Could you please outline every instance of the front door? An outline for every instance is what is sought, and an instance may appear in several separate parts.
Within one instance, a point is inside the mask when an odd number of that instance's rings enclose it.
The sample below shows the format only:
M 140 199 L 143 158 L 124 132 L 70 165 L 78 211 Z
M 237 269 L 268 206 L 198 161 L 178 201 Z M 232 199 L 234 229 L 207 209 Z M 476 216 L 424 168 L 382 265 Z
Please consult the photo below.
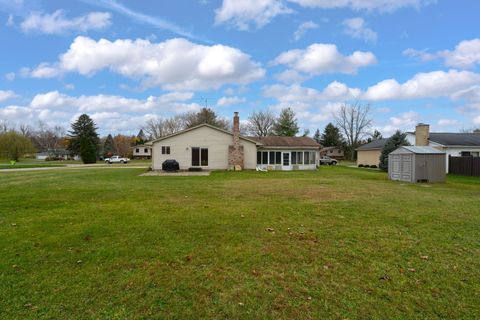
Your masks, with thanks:
M 290 159 L 290 152 L 283 152 L 282 155 L 282 170 L 291 170 Z

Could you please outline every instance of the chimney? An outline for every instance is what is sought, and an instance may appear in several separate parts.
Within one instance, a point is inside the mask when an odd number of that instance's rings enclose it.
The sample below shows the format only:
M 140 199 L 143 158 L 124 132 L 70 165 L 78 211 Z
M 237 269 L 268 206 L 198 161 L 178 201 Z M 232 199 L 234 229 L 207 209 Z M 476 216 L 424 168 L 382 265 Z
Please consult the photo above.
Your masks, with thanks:
M 418 146 L 428 146 L 429 144 L 429 126 L 428 124 L 418 123 L 415 129 L 415 145 Z
M 235 170 L 242 170 L 244 163 L 244 153 L 243 146 L 240 145 L 240 121 L 239 117 L 238 112 L 234 112 L 233 125 L 233 132 L 232 130 L 233 138 L 233 144 L 229 146 L 229 150 L 228 159 L 230 169 Z

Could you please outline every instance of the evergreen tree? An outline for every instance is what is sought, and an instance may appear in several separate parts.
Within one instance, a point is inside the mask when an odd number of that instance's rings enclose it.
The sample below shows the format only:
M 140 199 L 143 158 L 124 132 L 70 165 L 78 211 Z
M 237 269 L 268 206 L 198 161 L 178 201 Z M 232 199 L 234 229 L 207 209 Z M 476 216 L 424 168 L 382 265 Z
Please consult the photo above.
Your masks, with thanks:
M 106 139 L 104 145 L 103 150 L 103 154 L 105 157 L 109 157 L 115 154 L 116 152 L 116 150 L 113 138 L 111 134 L 109 134 Z
M 379 166 L 381 170 L 386 171 L 388 171 L 388 155 L 393 151 L 402 146 L 406 146 L 410 145 L 406 138 L 406 134 L 402 133 L 401 131 L 397 130 L 394 135 L 391 136 L 387 141 L 385 145 L 382 150 L 380 157 L 380 162 Z
M 324 130 L 324 131 L 321 136 L 320 144 L 324 147 L 342 146 L 344 144 L 342 136 L 341 136 L 339 128 L 338 128 L 331 123 L 328 123 Z
M 313 137 L 313 138 L 317 143 L 321 144 L 321 135 L 319 129 L 317 129 Z
M 276 136 L 295 136 L 299 132 L 299 128 L 297 122 L 294 111 L 290 108 L 284 108 L 281 112 L 274 125 L 273 130 Z
M 195 113 L 188 113 L 183 116 L 183 122 L 185 123 L 185 127 L 188 128 L 194 127 L 198 125 L 206 123 L 222 129 L 228 129 L 229 125 L 229 121 L 219 118 L 215 111 L 209 108 L 203 107 L 199 112 Z
M 72 125 L 72 129 L 69 133 L 69 142 L 68 149 L 71 153 L 80 155 L 84 163 L 92 163 L 86 161 L 92 161 L 92 153 L 95 162 L 98 146 L 99 140 L 97 132 L 96 133 L 97 128 L 93 120 L 86 114 L 82 114 Z
M 382 139 L 383 137 L 381 133 L 377 130 L 375 129 L 373 133 L 367 140 L 367 143 L 377 140 Z
M 143 129 L 140 129 L 140 130 L 136 137 L 135 141 L 135 145 L 141 145 L 147 142 L 147 138 L 143 131 Z

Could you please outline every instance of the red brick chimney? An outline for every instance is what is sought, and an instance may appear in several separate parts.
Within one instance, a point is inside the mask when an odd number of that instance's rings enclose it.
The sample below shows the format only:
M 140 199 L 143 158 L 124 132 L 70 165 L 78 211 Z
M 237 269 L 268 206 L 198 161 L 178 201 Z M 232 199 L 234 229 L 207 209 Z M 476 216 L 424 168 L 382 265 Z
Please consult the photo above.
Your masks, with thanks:
M 229 146 L 229 150 L 228 159 L 230 169 L 237 170 L 241 170 L 244 166 L 244 153 L 243 146 L 240 145 L 240 120 L 238 114 L 238 112 L 234 112 L 233 125 L 233 132 L 232 130 L 233 137 L 233 144 Z

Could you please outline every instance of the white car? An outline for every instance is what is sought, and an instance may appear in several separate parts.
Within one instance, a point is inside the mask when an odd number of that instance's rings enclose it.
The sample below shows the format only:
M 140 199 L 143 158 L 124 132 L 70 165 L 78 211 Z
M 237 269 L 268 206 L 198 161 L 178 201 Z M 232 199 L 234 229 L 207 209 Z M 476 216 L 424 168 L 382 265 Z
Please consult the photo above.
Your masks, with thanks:
M 329 157 L 330 156 L 322 156 L 319 160 L 319 165 L 337 165 L 337 160 Z
M 129 162 L 131 160 L 128 158 L 126 158 L 118 156 L 112 156 L 112 157 L 104 159 L 105 163 L 109 164 L 116 163 L 120 163 L 125 164 Z

